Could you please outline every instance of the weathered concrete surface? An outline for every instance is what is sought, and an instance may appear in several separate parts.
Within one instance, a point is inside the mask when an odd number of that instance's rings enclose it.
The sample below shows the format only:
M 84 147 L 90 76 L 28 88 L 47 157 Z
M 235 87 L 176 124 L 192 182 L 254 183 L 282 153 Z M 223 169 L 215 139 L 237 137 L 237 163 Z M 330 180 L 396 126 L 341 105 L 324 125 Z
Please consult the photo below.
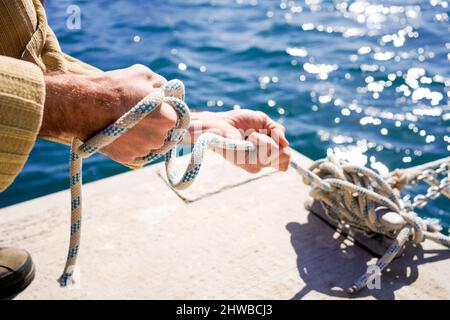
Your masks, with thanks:
M 304 203 L 308 197 L 308 190 L 293 170 L 286 174 L 269 172 L 256 179 L 210 154 L 193 189 L 182 194 L 188 203 L 168 187 L 158 174 L 161 164 L 88 184 L 84 188 L 84 217 L 79 265 L 81 269 L 81 284 L 73 289 L 60 289 L 56 281 L 63 267 L 68 244 L 69 214 L 69 191 L 64 191 L 0 210 L 0 246 L 20 246 L 30 251 L 37 266 L 37 276 L 30 288 L 18 297 L 24 299 L 207 299 L 324 299 L 357 298 L 397 299 L 450 298 L 450 253 L 443 248 L 428 241 L 421 247 L 406 251 L 406 256 L 394 262 L 382 278 L 380 290 L 364 290 L 355 296 L 350 296 L 343 291 L 364 271 L 368 262 L 373 262 L 371 255 L 347 239 L 340 236 L 321 220 L 304 209 Z M 297 154 L 306 163 L 311 161 Z

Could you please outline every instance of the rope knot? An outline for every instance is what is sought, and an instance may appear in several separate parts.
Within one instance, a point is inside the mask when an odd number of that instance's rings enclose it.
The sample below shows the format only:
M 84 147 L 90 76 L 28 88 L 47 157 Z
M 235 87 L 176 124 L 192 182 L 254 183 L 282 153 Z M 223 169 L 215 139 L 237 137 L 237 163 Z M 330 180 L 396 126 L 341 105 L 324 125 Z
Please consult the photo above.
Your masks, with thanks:
M 425 239 L 425 234 L 428 229 L 428 225 L 426 221 L 420 218 L 415 212 L 411 211 L 410 211 L 406 213 L 406 214 L 410 220 L 409 224 L 412 228 L 411 232 L 411 236 L 414 242 L 418 244 L 424 241 Z

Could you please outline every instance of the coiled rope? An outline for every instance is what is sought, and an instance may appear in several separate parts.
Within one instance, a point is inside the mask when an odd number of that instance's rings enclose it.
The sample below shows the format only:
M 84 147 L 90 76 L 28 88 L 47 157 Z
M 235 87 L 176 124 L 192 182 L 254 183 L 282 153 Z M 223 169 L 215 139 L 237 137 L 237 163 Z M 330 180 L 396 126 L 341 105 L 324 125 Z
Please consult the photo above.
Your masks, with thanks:
M 377 263 L 381 272 L 400 251 L 404 244 L 410 240 L 420 242 L 429 239 L 450 247 L 450 238 L 440 233 L 440 227 L 435 221 L 423 220 L 413 212 L 414 205 L 419 206 L 440 194 L 450 195 L 449 172 L 450 157 L 422 168 L 415 168 L 415 171 L 394 171 L 387 180 L 368 168 L 351 165 L 331 157 L 316 162 L 308 169 L 291 160 L 291 165 L 303 178 L 304 182 L 312 187 L 311 195 L 321 203 L 330 218 L 358 229 L 382 234 L 395 240 L 385 254 Z M 62 287 L 75 283 L 74 274 L 80 243 L 82 204 L 82 159 L 87 158 L 118 138 L 165 102 L 174 108 L 178 116 L 177 124 L 168 134 L 164 144 L 160 149 L 150 152 L 147 156 L 135 159 L 130 165 L 141 167 L 164 155 L 168 181 L 173 188 L 184 189 L 191 185 L 200 171 L 204 152 L 210 147 L 238 151 L 244 151 L 255 156 L 258 147 L 247 141 L 232 140 L 210 133 L 203 133 L 194 145 L 188 167 L 182 175 L 177 171 L 173 161 L 176 156 L 176 148 L 185 135 L 190 123 L 189 109 L 184 101 L 185 92 L 183 82 L 173 79 L 160 89 L 155 90 L 142 100 L 115 122 L 84 143 L 76 138 L 72 141 L 70 160 L 71 219 L 69 251 L 63 273 L 58 281 Z M 400 198 L 400 191 L 406 184 L 423 179 L 434 188 L 430 193 L 409 205 Z M 441 165 L 438 174 L 447 173 L 449 177 L 443 179 L 440 184 L 436 182 L 436 174 L 429 174 L 426 178 L 420 175 L 423 171 Z M 373 275 L 365 274 L 358 279 L 349 291 L 354 292 L 364 287 Z M 392 214 L 397 215 L 396 221 L 392 222 Z M 384 208 L 390 212 L 384 214 L 380 208 Z M 391 219 L 385 219 L 390 213 Z
M 346 225 L 369 234 L 381 234 L 394 240 L 382 257 L 376 263 L 376 268 L 369 270 L 376 270 L 380 272 L 368 272 L 361 276 L 348 290 L 352 293 L 358 291 L 364 287 L 384 270 L 389 263 L 399 254 L 406 242 L 411 241 L 419 243 L 428 239 L 450 248 L 450 238 L 441 233 L 442 228 L 437 220 L 420 218 L 414 211 L 415 208 L 422 208 L 426 203 L 425 199 L 436 199 L 441 193 L 449 197 L 450 191 L 450 157 L 445 158 L 419 167 L 407 169 L 398 169 L 384 177 L 365 167 L 352 165 L 347 162 L 331 156 L 326 159 L 319 160 L 313 163 L 309 169 L 305 169 L 294 162 L 290 163 L 303 178 L 304 183 L 312 187 L 311 196 L 321 204 L 329 218 L 339 224 Z M 423 180 L 431 185 L 426 196 L 419 195 L 414 198 L 414 203 L 409 202 L 408 197 L 400 198 L 400 191 L 407 185 L 418 181 Z M 443 179 L 439 183 L 437 175 L 444 175 Z

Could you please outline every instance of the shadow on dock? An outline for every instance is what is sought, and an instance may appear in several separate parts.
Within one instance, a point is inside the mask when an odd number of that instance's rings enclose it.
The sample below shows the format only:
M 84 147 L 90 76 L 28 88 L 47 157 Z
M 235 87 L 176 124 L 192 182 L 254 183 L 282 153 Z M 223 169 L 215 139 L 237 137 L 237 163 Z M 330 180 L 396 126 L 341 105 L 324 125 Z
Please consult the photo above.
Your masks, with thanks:
M 450 258 L 450 252 L 444 249 L 440 250 L 423 250 L 421 245 L 411 244 L 406 248 L 401 257 L 393 261 L 383 273 L 381 280 L 381 289 L 370 289 L 365 288 L 356 294 L 347 294 L 346 289 L 351 286 L 356 279 L 366 271 L 367 264 L 372 258 L 371 254 L 361 254 L 361 247 L 352 243 L 343 235 L 337 234 L 335 230 L 327 225 L 318 217 L 310 213 L 305 224 L 290 222 L 286 227 L 291 236 L 291 243 L 297 255 L 297 265 L 299 276 L 306 285 L 291 299 L 302 299 L 309 293 L 314 291 L 331 297 L 342 298 L 350 298 L 373 297 L 377 299 L 395 299 L 395 292 L 399 289 L 415 282 L 419 275 L 418 266 L 425 264 Z

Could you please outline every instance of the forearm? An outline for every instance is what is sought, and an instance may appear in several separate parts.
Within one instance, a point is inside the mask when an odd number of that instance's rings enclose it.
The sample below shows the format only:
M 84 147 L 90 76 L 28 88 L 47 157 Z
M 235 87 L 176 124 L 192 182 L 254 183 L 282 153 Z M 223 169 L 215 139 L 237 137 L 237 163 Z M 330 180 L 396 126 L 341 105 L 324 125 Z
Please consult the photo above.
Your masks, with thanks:
M 41 137 L 52 138 L 52 140 L 63 140 L 57 138 L 76 137 L 85 141 L 113 123 L 154 90 L 160 87 L 165 83 L 165 79 L 144 66 L 136 65 L 129 68 L 116 70 L 92 75 L 66 74 L 49 74 L 44 78 L 47 91 L 43 121 L 40 132 Z M 167 133 L 176 123 L 176 111 L 166 103 L 162 103 L 161 105 L 108 145 L 102 148 L 101 152 L 116 161 L 123 163 L 130 163 L 136 158 L 145 156 L 152 150 L 158 149 L 163 145 Z
M 40 136 L 57 137 L 77 137 L 84 139 L 97 132 L 114 120 L 115 111 L 108 113 L 97 108 L 92 110 L 96 106 L 102 105 L 106 111 L 116 105 L 119 98 L 113 92 L 109 91 L 102 85 L 100 80 L 92 76 L 69 74 L 50 74 L 45 76 L 46 92 L 46 97 L 43 120 L 40 132 Z
M 76 134 L 72 120 L 72 119 L 79 110 L 74 104 L 73 101 L 75 100 L 73 96 L 81 96 L 78 76 L 63 74 L 65 75 L 45 75 L 46 93 L 46 97 L 43 121 L 40 132 L 40 136 L 62 137 L 73 136 Z

